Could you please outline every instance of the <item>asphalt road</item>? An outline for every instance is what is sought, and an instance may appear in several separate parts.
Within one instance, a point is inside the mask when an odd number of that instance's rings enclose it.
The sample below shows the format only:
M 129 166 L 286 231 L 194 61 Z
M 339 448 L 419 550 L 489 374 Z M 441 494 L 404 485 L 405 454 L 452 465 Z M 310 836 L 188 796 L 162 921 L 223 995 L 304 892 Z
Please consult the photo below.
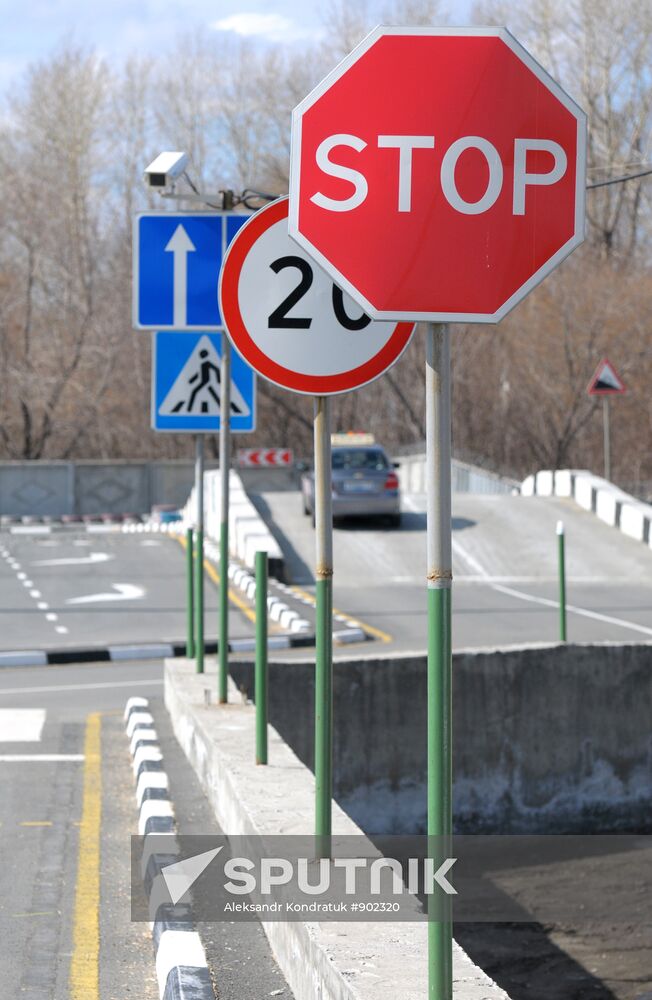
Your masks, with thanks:
M 218 831 L 210 806 L 174 736 L 162 702 L 163 668 L 161 661 L 1 669 L 0 674 L 0 838 L 5 862 L 0 869 L 0 992 L 3 997 L 41 1000 L 156 1000 L 159 996 L 149 924 L 130 921 L 130 838 L 137 828 L 137 812 L 128 743 L 122 716 L 127 697 L 143 694 L 151 700 L 181 833 L 214 833 Z M 272 957 L 261 925 L 224 923 L 202 927 L 208 960 L 222 1000 L 274 995 L 275 989 L 291 1000 L 292 995 Z M 98 856 L 81 849 L 82 821 L 85 835 L 97 838 Z M 97 726 L 99 761 L 93 763 L 88 741 Z M 98 793 L 99 813 L 87 808 L 90 776 L 91 797 Z M 92 934 L 93 915 L 99 915 L 97 940 Z M 96 901 L 87 894 L 97 877 Z
M 97 534 L 65 531 L 49 535 L 1 533 L 0 543 L 0 650 L 10 650 L 97 647 L 119 644 L 183 641 L 186 635 L 185 592 L 185 558 L 180 543 L 166 536 L 129 535 L 116 532 Z M 207 575 L 205 589 L 206 615 L 205 635 L 213 640 L 217 634 L 217 587 Z M 231 607 L 229 622 L 230 637 L 252 636 L 252 626 L 237 608 Z
M 155 1000 L 158 996 L 149 928 L 130 922 L 129 854 L 130 834 L 136 829 L 137 815 L 127 742 L 121 715 L 129 695 L 161 690 L 161 665 L 128 663 L 97 666 L 2 669 L 0 673 L 0 834 L 5 862 L 0 871 L 0 975 L 3 996 L 45 1000 L 108 1000 L 113 997 Z M 93 790 L 98 794 L 100 814 L 92 820 L 84 810 L 84 790 L 89 758 L 86 754 L 89 727 L 96 727 L 100 750 Z M 80 838 L 84 816 L 87 834 L 99 842 L 99 860 L 81 865 Z M 98 875 L 99 905 L 90 907 L 80 887 L 90 885 Z M 100 989 L 83 977 L 95 960 Z M 99 944 L 94 942 L 89 916 L 99 913 Z M 70 976 L 74 966 L 80 985 L 75 992 Z M 83 946 L 75 938 L 75 926 L 83 928 Z
M 556 521 L 563 520 L 566 532 L 568 623 L 568 638 L 572 641 L 640 641 L 652 638 L 652 550 L 607 526 L 569 500 L 456 494 L 453 499 L 453 646 L 458 649 L 521 643 L 554 641 L 558 638 Z M 395 530 L 373 521 L 353 522 L 334 529 L 334 605 L 385 634 L 388 649 L 419 650 L 426 646 L 425 534 L 425 495 L 404 495 L 402 528 Z M 314 535 L 309 519 L 302 515 L 300 493 L 264 491 L 252 497 L 281 544 L 292 581 L 308 591 L 313 591 Z

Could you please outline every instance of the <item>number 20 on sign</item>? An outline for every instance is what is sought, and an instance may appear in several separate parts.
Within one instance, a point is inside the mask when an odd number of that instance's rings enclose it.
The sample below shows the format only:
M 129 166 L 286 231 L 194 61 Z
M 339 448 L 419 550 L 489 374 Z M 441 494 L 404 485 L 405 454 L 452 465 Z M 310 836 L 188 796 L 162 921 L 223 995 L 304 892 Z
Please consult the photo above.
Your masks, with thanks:
M 299 393 L 322 396 L 351 391 L 377 378 L 399 358 L 414 332 L 412 323 L 373 322 L 288 235 L 288 198 L 280 198 L 251 218 L 240 231 L 228 250 L 220 278 L 220 308 L 229 337 L 239 352 L 257 372 L 278 385 Z

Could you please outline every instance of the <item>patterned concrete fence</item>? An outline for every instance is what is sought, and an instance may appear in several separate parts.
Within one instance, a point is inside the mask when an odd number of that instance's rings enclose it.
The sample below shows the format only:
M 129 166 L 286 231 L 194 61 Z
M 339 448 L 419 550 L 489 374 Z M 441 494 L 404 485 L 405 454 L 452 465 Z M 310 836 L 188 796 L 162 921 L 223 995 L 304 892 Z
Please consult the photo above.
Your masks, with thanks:
M 59 517 L 65 514 L 135 513 L 140 514 L 148 512 L 154 504 L 169 504 L 181 507 L 185 504 L 193 484 L 194 467 L 192 462 L 178 461 L 154 462 L 81 461 L 75 462 L 0 462 L 0 514 L 19 516 L 32 515 Z

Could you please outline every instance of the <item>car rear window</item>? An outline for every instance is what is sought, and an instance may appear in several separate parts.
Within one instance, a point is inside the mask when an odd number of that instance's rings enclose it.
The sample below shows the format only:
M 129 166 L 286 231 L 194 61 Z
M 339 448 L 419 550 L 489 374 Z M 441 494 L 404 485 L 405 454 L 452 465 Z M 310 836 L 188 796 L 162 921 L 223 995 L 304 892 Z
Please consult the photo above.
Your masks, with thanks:
M 352 448 L 350 449 L 337 449 L 332 452 L 332 469 L 337 470 L 357 470 L 380 471 L 387 470 L 389 466 L 388 460 L 383 452 L 376 449 L 360 448 Z

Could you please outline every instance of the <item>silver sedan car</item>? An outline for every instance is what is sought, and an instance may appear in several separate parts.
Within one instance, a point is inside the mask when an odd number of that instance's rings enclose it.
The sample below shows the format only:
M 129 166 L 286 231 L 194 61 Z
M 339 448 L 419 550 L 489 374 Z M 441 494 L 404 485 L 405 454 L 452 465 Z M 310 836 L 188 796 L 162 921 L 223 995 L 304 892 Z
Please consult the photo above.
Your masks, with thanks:
M 349 517 L 382 517 L 393 526 L 399 526 L 401 517 L 399 482 L 394 463 L 390 462 L 383 448 L 375 444 L 363 445 L 337 445 L 332 448 L 332 498 L 333 520 Z M 314 525 L 314 471 L 308 471 L 302 477 L 301 484 L 304 514 L 312 516 Z

